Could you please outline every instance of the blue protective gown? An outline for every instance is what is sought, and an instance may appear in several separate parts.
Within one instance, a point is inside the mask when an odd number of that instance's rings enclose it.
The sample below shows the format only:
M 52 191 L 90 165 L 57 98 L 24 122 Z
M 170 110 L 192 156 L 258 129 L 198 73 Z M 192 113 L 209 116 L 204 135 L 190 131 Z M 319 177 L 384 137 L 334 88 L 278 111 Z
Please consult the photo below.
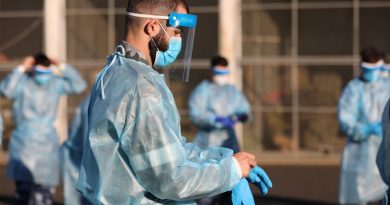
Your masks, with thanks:
M 76 185 L 77 179 L 79 175 L 79 171 L 81 164 L 84 142 L 88 132 L 88 109 L 90 98 L 89 94 L 80 105 L 77 109 L 73 117 L 72 122 L 69 129 L 69 138 L 64 144 L 62 148 L 63 160 L 63 177 L 64 191 L 65 205 L 83 205 L 90 204 L 86 200 L 82 198 L 80 193 L 76 189 Z
M 362 130 L 363 125 L 380 122 L 383 109 L 387 100 L 390 95 L 389 83 L 385 80 L 381 80 L 369 83 L 357 78 L 348 83 L 339 101 L 338 117 L 341 129 L 347 136 L 347 142 L 344 149 L 341 165 L 340 188 L 339 202 L 342 204 L 361 204 L 378 200 L 382 197 L 387 187 L 381 179 L 375 163 L 375 159 L 382 136 L 371 135 L 367 136 Z
M 26 74 L 17 69 L 11 72 L 0 84 L 0 92 L 6 97 L 13 100 L 13 114 L 15 126 L 12 135 L 9 150 L 9 160 L 7 169 L 7 173 L 9 177 L 16 181 L 29 181 L 38 184 L 48 186 L 54 186 L 58 185 L 59 178 L 59 144 L 56 130 L 54 124 L 59 103 L 60 97 L 63 95 L 80 93 L 85 89 L 86 83 L 75 69 L 67 65 L 63 71 L 64 76 L 60 77 L 52 75 L 47 83 L 39 86 L 34 79 Z
M 204 149 L 209 147 L 218 146 L 226 147 L 234 150 L 234 152 L 239 152 L 239 146 L 234 128 L 223 128 L 217 123 L 215 121 L 215 116 L 229 116 L 235 114 L 246 114 L 250 117 L 250 106 L 244 95 L 234 85 L 219 85 L 208 80 L 204 80 L 193 91 L 188 101 L 190 117 L 192 121 L 196 126 L 198 130 L 194 141 L 197 145 Z
M 87 198 L 95 204 L 116 205 L 141 204 L 193 204 L 193 199 L 215 195 L 230 190 L 240 179 L 234 163 L 231 149 L 217 148 L 203 151 L 193 144 L 187 143 L 181 135 L 180 118 L 174 99 L 162 76 L 146 63 L 142 54 L 124 42 L 117 50 L 99 76 L 93 87 L 89 109 L 89 131 L 85 146 L 77 187 Z

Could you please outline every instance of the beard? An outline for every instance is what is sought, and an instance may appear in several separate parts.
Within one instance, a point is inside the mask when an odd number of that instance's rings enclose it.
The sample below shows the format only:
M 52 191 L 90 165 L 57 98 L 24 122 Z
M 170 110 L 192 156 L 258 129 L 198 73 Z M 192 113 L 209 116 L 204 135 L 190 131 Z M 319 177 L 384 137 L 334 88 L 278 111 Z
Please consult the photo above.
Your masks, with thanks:
M 168 50 L 168 46 L 169 46 L 167 41 L 165 41 L 164 34 L 164 33 L 161 29 L 159 33 L 159 34 L 156 35 L 156 37 L 152 38 L 149 42 L 148 45 L 152 62 L 152 64 L 154 64 L 156 56 L 157 51 L 159 50 L 164 52 L 164 51 Z M 154 43 L 152 41 L 153 38 Z M 157 48 L 156 46 L 157 44 Z

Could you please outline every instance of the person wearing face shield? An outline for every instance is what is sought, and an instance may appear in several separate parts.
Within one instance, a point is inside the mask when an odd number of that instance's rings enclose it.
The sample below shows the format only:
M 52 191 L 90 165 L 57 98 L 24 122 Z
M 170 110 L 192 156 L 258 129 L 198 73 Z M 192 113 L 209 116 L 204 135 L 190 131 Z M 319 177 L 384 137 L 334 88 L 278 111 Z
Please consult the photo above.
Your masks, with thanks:
M 2 95 L 9 99 L 13 100 L 13 112 L 15 128 L 12 133 L 9 151 L 9 158 L 7 170 L 8 177 L 14 180 L 16 184 L 15 204 L 52 204 L 52 196 L 59 181 L 59 144 L 56 130 L 54 126 L 60 98 L 61 96 L 71 94 L 77 94 L 83 91 L 86 86 L 85 82 L 77 71 L 69 65 L 61 64 L 51 60 L 44 53 L 40 53 L 32 57 L 26 57 L 22 64 L 12 71 L 0 84 L 0 91 Z
M 234 128 L 236 123 L 243 123 L 247 122 L 251 115 L 250 110 L 250 106 L 244 94 L 233 85 L 229 83 L 229 77 L 230 71 L 227 59 L 221 56 L 216 56 L 211 59 L 211 66 L 210 70 L 211 74 L 211 78 L 203 81 L 192 92 L 188 101 L 190 118 L 191 120 L 197 128 L 197 133 L 193 142 L 203 149 L 220 146 L 232 149 L 234 153 L 239 152 L 240 148 Z M 216 203 L 225 204 L 229 199 L 230 193 L 226 193 L 215 198 L 208 198 L 200 200 L 198 204 L 211 204 Z
M 338 108 L 338 116 L 339 124 L 341 129 L 347 137 L 347 141 L 343 153 L 341 161 L 340 189 L 339 198 L 340 204 L 366 204 L 366 203 L 380 200 L 383 196 L 387 188 L 380 177 L 378 169 L 375 163 L 376 156 L 382 137 L 382 132 L 381 117 L 386 102 L 390 95 L 390 90 L 388 86 L 388 81 L 380 76 L 383 63 L 379 56 L 378 52 L 375 48 L 369 47 L 361 51 L 361 75 L 348 83 L 340 98 Z
M 230 190 L 244 177 L 248 177 L 252 167 L 256 166 L 255 156 L 249 153 L 241 152 L 234 155 L 231 149 L 223 148 L 215 148 L 204 150 L 191 143 L 187 143 L 185 138 L 181 136 L 180 117 L 173 96 L 164 79 L 155 69 L 166 69 L 173 74 L 177 73 L 171 65 L 177 59 L 181 59 L 180 65 L 187 70 L 180 73 L 181 82 L 188 80 L 188 69 L 193 39 L 193 30 L 196 24 L 196 16 L 190 14 L 186 1 L 182 0 L 129 0 L 127 9 L 125 38 L 118 46 L 98 76 L 92 89 L 88 112 L 89 129 L 87 138 L 85 142 L 77 189 L 94 204 L 116 205 L 141 204 L 194 204 L 195 199 L 216 195 Z M 251 179 L 267 190 L 271 183 L 264 172 L 252 172 L 257 175 Z
M 234 129 L 234 125 L 237 123 L 243 123 L 247 122 L 251 115 L 250 106 L 244 94 L 233 85 L 229 83 L 229 78 L 230 70 L 228 67 L 228 62 L 223 56 L 217 56 L 211 59 L 211 78 L 203 81 L 192 92 L 188 101 L 190 117 L 191 121 L 197 126 L 197 132 L 194 142 L 199 146 L 204 149 L 209 147 L 220 146 L 232 149 L 234 153 L 239 152 L 239 144 Z

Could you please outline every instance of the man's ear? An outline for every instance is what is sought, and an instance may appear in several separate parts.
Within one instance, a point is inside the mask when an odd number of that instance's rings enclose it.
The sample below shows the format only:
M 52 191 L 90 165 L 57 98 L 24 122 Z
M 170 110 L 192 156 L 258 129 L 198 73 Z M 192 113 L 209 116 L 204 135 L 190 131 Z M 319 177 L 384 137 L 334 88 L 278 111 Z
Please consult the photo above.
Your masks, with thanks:
M 158 35 L 160 31 L 161 27 L 159 23 L 158 24 L 157 20 L 150 20 L 150 21 L 146 23 L 145 28 L 145 33 L 151 37 L 154 37 Z

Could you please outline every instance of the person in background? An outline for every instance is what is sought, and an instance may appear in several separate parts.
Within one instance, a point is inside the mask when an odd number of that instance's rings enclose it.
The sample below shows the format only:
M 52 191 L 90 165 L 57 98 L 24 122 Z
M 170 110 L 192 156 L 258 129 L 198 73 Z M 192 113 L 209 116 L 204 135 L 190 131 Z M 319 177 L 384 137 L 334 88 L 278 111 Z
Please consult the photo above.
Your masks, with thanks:
M 235 153 L 240 150 L 236 134 L 234 130 L 234 125 L 239 122 L 247 122 L 251 115 L 250 110 L 250 106 L 244 94 L 233 85 L 229 83 L 229 76 L 230 72 L 227 59 L 221 56 L 216 56 L 211 59 L 211 78 L 203 81 L 193 90 L 188 101 L 190 117 L 191 120 L 197 128 L 197 132 L 194 142 L 203 149 L 216 146 L 220 146 L 232 149 Z
M 375 164 L 375 159 L 382 137 L 381 115 L 386 102 L 390 95 L 390 91 L 387 80 L 381 78 L 381 70 L 383 66 L 383 62 L 380 58 L 378 51 L 374 48 L 370 47 L 361 51 L 361 75 L 355 79 L 351 80 L 345 88 L 340 98 L 338 108 L 338 118 L 340 127 L 347 137 L 347 141 L 342 155 L 341 166 L 340 185 L 339 202 L 342 204 L 364 204 L 379 200 L 384 194 L 387 188 L 380 177 L 379 172 Z
M 229 76 L 230 72 L 227 59 L 221 56 L 216 56 L 211 59 L 211 77 L 201 82 L 192 92 L 188 101 L 190 117 L 191 120 L 197 128 L 197 133 L 193 142 L 203 149 L 219 146 L 231 149 L 236 153 L 240 151 L 240 148 L 234 128 L 235 124 L 240 122 L 242 123 L 247 122 L 251 115 L 250 110 L 250 106 L 244 94 L 233 85 L 229 83 Z M 218 202 L 224 204 L 230 201 L 230 193 L 226 193 L 216 198 L 207 198 L 199 201 L 200 204 L 209 204 Z
M 69 65 L 50 60 L 44 53 L 38 53 L 34 57 L 29 56 L 24 59 L 23 63 L 14 69 L 0 84 L 0 92 L 7 98 L 13 100 L 13 112 L 15 128 L 12 134 L 9 151 L 9 158 L 7 170 L 7 176 L 14 180 L 16 185 L 15 204 L 44 205 L 52 204 L 54 191 L 59 181 L 59 144 L 56 130 L 54 126 L 54 122 L 56 118 L 60 97 L 64 95 L 75 94 L 81 93 L 85 89 L 86 84 L 76 69 Z
M 69 128 L 69 138 L 65 142 L 62 147 L 62 160 L 64 192 L 65 205 L 86 205 L 90 204 L 86 198 L 82 197 L 80 193 L 76 189 L 76 185 L 77 179 L 79 175 L 79 171 L 81 164 L 84 142 L 88 132 L 88 107 L 90 99 L 90 94 L 85 97 L 85 98 L 76 111 L 73 117 L 72 122 Z
M 258 171 L 255 156 L 245 152 L 233 154 L 232 150 L 220 147 L 204 151 L 192 143 L 187 143 L 185 138 L 181 135 L 180 117 L 173 96 L 163 77 L 154 68 L 165 68 L 173 63 L 180 53 L 188 54 L 192 53 L 192 45 L 197 16 L 189 14 L 189 8 L 186 0 L 129 0 L 127 9 L 125 38 L 109 58 L 106 65 L 99 74 L 92 89 L 88 115 L 89 128 L 87 140 L 85 142 L 77 189 L 94 204 L 117 205 L 142 204 L 194 204 L 195 199 L 216 195 L 232 189 L 245 177 L 249 177 L 251 182 L 257 184 L 261 190 L 268 190 L 272 185 L 266 173 Z M 191 55 L 185 56 L 183 62 L 190 62 Z M 249 173 L 255 173 L 254 177 Z

